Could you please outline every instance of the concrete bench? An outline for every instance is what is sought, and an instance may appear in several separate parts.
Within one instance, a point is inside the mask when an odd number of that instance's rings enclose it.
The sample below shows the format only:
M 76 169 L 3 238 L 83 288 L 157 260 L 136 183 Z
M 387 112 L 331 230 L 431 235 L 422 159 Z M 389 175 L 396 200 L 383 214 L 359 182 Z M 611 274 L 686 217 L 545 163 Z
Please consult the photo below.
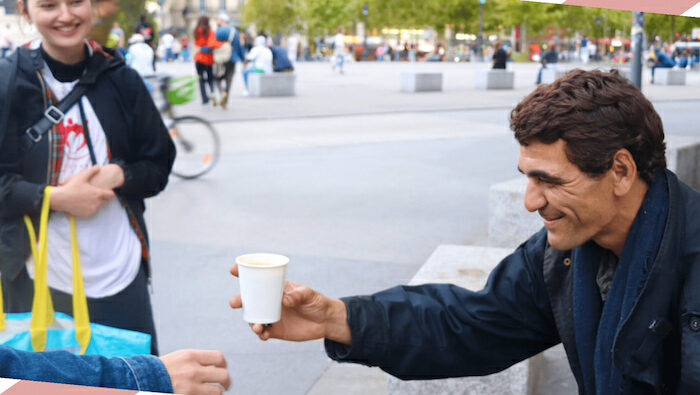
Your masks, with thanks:
M 512 71 L 501 69 L 491 69 L 489 70 L 477 70 L 475 76 L 475 88 L 488 90 L 493 89 L 514 89 L 514 72 Z
M 541 82 L 547 84 L 551 83 L 563 76 L 568 72 L 568 70 L 560 69 L 555 65 L 548 68 L 542 70 Z
M 295 96 L 295 88 L 296 74 L 289 72 L 281 72 L 279 73 L 266 74 L 256 73 L 249 74 L 249 95 L 253 97 L 288 96 Z
M 401 73 L 401 92 L 415 92 L 438 91 L 442 91 L 442 73 L 438 72 L 428 72 L 406 71 Z
M 686 70 L 677 68 L 656 68 L 654 72 L 654 84 L 661 85 L 686 85 Z
M 493 246 L 515 248 L 544 226 L 538 213 L 529 213 L 524 207 L 524 197 L 527 184 L 527 178 L 523 176 L 490 185 L 488 202 L 489 212 L 488 245 Z M 666 138 L 667 144 L 666 155 L 668 168 L 676 174 L 678 178 L 696 190 L 700 191 L 700 138 L 694 137 L 670 136 Z
M 520 362 L 501 372 L 487 376 L 432 380 L 404 381 L 388 375 L 388 393 L 398 395 L 445 394 L 495 394 L 524 395 L 533 393 L 537 375 L 543 360 L 541 354 L 528 360 Z M 415 285 L 426 283 L 451 283 L 472 290 L 482 289 L 492 269 L 506 256 L 511 253 L 511 249 L 501 248 L 449 245 L 440 245 L 408 284 Z

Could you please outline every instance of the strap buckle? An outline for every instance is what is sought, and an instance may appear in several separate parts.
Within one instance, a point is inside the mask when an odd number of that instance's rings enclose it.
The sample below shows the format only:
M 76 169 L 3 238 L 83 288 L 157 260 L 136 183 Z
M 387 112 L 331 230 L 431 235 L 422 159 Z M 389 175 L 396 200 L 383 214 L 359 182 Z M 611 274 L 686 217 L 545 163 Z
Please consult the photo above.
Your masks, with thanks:
M 42 138 L 43 134 L 38 131 L 37 131 L 35 127 L 31 127 L 26 130 L 26 132 L 25 132 L 29 139 L 33 141 L 34 143 L 38 143 Z
M 59 109 L 53 105 L 49 106 L 44 113 L 44 116 L 54 124 L 57 124 L 61 122 L 64 118 L 65 114 Z

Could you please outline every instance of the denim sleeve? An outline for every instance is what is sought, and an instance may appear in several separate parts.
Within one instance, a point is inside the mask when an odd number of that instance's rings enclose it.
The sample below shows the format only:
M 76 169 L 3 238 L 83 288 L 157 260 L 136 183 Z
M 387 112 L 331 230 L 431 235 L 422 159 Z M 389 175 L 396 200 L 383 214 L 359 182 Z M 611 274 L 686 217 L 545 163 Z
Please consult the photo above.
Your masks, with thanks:
M 352 347 L 325 340 L 326 352 L 334 360 L 360 363 L 381 368 L 388 373 L 405 380 L 487 375 L 503 370 L 560 342 L 543 277 L 542 264 L 545 235 L 522 246 L 498 265 L 492 272 L 485 289 L 475 292 L 450 284 L 429 284 L 418 286 L 399 286 L 368 296 L 345 298 L 352 338 Z
M 89 386 L 93 386 L 156 392 L 172 392 L 172 386 L 168 372 L 158 358 L 153 356 L 138 356 L 126 358 L 107 358 L 95 355 L 77 356 L 64 351 L 46 352 L 36 353 L 32 352 L 18 351 L 8 347 L 0 346 L 0 377 L 28 380 Z

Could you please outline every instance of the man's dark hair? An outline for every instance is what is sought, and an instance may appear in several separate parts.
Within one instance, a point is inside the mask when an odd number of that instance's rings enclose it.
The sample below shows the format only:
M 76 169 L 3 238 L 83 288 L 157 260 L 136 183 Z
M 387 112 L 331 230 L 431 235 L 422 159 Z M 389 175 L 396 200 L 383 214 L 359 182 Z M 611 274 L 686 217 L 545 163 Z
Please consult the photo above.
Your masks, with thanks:
M 612 167 L 613 157 L 618 150 L 624 148 L 630 152 L 634 159 L 641 178 L 649 185 L 654 177 L 666 168 L 664 134 L 660 117 L 638 88 L 615 70 L 609 72 L 574 69 L 551 84 L 539 86 L 511 111 L 510 124 L 520 145 L 526 146 L 533 141 L 549 144 L 561 139 L 566 141 L 566 157 L 582 171 L 594 177 L 601 175 Z

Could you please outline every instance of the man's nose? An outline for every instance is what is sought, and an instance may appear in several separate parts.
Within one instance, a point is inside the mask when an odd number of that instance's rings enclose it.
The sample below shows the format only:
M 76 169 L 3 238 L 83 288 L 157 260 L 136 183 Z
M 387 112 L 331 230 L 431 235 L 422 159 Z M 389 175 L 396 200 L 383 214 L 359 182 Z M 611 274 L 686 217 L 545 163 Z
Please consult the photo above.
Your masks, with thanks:
M 546 200 L 542 192 L 540 185 L 537 185 L 537 182 L 529 178 L 524 198 L 524 206 L 529 212 L 533 212 L 538 210 L 542 208 L 546 205 Z

